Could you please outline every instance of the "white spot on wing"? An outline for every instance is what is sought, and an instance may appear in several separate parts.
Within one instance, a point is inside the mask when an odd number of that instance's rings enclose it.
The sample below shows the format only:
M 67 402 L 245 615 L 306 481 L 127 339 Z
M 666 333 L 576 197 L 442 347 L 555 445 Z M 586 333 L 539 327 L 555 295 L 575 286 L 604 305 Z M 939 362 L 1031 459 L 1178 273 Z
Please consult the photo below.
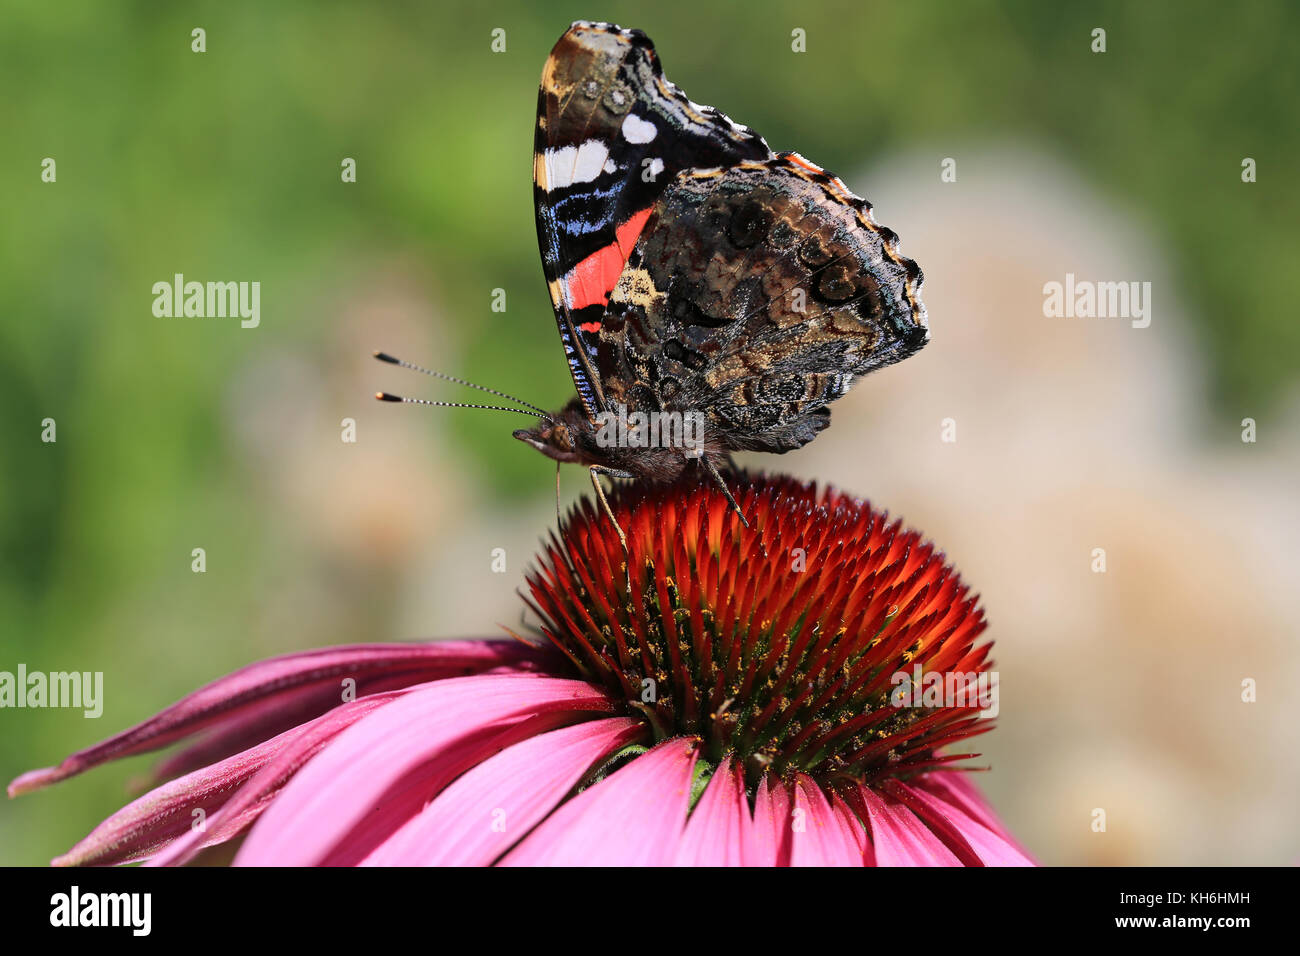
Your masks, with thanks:
M 608 149 L 604 143 L 597 140 L 589 140 L 581 145 L 578 149 L 577 160 L 573 169 L 572 182 L 590 182 L 599 176 L 609 155 Z
M 629 112 L 622 125 L 622 135 L 628 142 L 638 144 L 647 143 L 653 140 L 657 134 L 657 128 L 654 123 L 642 119 Z
M 582 182 L 590 182 L 599 176 L 604 169 L 609 155 L 607 147 L 600 141 L 592 139 L 577 147 L 571 146 L 547 149 L 544 154 L 546 177 L 545 188 L 548 192 Z

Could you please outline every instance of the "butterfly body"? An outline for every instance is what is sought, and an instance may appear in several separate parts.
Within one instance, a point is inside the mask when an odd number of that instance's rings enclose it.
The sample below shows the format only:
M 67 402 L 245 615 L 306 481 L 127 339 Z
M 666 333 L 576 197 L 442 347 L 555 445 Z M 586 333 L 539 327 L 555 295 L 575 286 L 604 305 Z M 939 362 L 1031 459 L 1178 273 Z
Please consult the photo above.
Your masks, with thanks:
M 513 435 L 558 462 L 578 464 L 614 477 L 667 482 L 676 480 L 690 467 L 720 468 L 729 462 L 729 451 L 715 440 L 706 439 L 699 444 L 671 443 L 653 443 L 634 437 L 628 442 L 608 441 L 603 438 L 603 432 L 616 433 L 616 429 L 604 427 L 600 420 L 593 424 L 581 401 L 576 398 L 534 428 L 516 430 Z M 610 412 L 610 422 L 617 422 L 616 413 Z

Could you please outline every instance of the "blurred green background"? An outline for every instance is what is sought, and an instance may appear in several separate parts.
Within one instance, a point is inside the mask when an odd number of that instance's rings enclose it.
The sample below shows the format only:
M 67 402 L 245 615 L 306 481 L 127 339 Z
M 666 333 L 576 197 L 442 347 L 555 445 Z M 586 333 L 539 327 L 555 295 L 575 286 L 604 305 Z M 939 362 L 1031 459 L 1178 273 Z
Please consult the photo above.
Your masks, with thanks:
M 1300 250 L 1300 191 L 1296 187 L 1299 7 L 1286 2 L 1222 3 L 567 3 L 60 3 L 8 0 L 0 10 L 0 408 L 0 670 L 104 670 L 108 702 L 97 722 L 60 710 L 0 712 L 0 775 L 8 779 L 131 724 L 220 673 L 275 652 L 348 641 L 495 633 L 526 560 L 523 550 L 486 597 L 426 580 L 429 549 L 462 547 L 455 529 L 477 522 L 527 544 L 553 523 L 551 466 L 509 436 L 513 417 L 380 406 L 368 397 L 377 389 L 462 401 L 464 393 L 370 361 L 375 347 L 558 407 L 571 393 L 542 280 L 532 219 L 531 153 L 537 79 L 550 46 L 573 18 L 610 19 L 653 37 L 669 76 L 691 95 L 758 129 L 775 149 L 795 149 L 846 177 L 879 158 L 920 148 L 937 162 L 964 144 L 1035 143 L 1067 161 L 1085 184 L 1131 215 L 1167 254 L 1207 376 L 1202 429 L 1235 428 L 1244 407 L 1261 420 L 1294 401 L 1300 338 L 1293 293 Z M 0 863 L 44 863 L 116 808 L 138 759 L 0 806 Z M 261 328 L 245 330 L 232 320 L 154 318 L 151 285 L 180 272 L 193 279 L 261 281 Z M 863 188 L 905 238 L 908 209 Z M 1258 160 L 1259 185 L 1240 183 L 1242 156 Z M 338 440 L 343 417 L 359 422 L 356 447 Z M 1090 30 L 1107 28 L 1107 53 L 1090 53 Z M 357 159 L 358 182 L 340 182 L 342 158 Z M 807 54 L 790 52 L 792 28 L 807 30 Z M 39 441 L 43 418 L 57 420 L 57 444 Z M 57 160 L 57 183 L 40 181 L 42 158 Z M 191 572 L 193 547 L 206 548 L 208 572 Z M 206 53 L 191 52 L 192 28 L 206 29 Z M 491 30 L 506 30 L 507 52 L 490 51 Z M 495 288 L 507 290 L 507 312 L 490 311 Z

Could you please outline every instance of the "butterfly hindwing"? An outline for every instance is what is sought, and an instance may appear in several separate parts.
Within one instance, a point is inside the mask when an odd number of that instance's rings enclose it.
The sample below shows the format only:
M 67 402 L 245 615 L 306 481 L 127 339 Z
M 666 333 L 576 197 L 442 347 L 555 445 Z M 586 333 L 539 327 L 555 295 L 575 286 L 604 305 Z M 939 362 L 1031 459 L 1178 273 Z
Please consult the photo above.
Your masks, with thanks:
M 759 161 L 743 161 L 729 168 L 684 172 L 658 200 L 617 283 L 601 321 L 599 363 L 608 400 L 638 410 L 699 411 L 705 414 L 709 429 L 727 450 L 787 451 L 811 440 L 829 421 L 828 403 L 845 394 L 856 377 L 906 358 L 929 340 L 925 312 L 918 295 L 923 276 L 915 263 L 897 253 L 897 236 L 871 219 L 869 203 L 853 195 L 844 184 L 794 153 Z
M 596 362 L 598 335 L 608 299 L 654 206 L 680 171 L 725 166 L 772 156 L 762 137 L 710 108 L 695 104 L 665 78 L 652 44 L 643 33 L 606 24 L 577 22 L 559 39 L 545 66 L 540 87 L 534 161 L 535 207 L 543 265 L 562 341 L 575 384 L 589 417 L 606 408 L 601 371 Z

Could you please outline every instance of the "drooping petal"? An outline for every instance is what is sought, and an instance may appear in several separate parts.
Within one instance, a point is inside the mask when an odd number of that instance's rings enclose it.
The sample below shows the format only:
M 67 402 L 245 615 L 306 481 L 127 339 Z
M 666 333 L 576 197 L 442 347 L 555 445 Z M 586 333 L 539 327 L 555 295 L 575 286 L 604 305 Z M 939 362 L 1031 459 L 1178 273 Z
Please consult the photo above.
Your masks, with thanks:
M 861 825 L 855 820 L 850 821 L 836 811 L 816 782 L 804 774 L 797 774 L 793 791 L 794 801 L 790 866 L 862 866 L 864 862 L 862 848 L 864 837 Z
M 459 744 L 476 738 L 480 750 L 473 762 L 490 755 L 490 739 L 509 725 L 537 714 L 558 711 L 573 713 L 611 711 L 606 694 L 583 681 L 527 675 L 483 675 L 437 681 L 408 694 L 348 728 L 299 772 L 260 819 L 234 861 L 241 865 L 312 865 L 322 862 L 381 801 L 393 786 L 426 764 L 431 776 L 455 776 L 469 767 L 438 762 Z
M 728 757 L 719 765 L 690 815 L 674 861 L 676 866 L 744 866 L 747 858 L 754 857 L 754 826 L 749 809 L 742 769 Z
M 311 684 L 265 698 L 200 732 L 189 744 L 163 759 L 152 769 L 149 780 L 157 783 L 220 760 L 253 746 L 279 733 L 313 720 L 344 702 L 339 679 L 334 678 L 323 684 Z M 356 699 L 405 689 L 446 676 L 461 676 L 459 670 L 450 675 L 425 667 L 380 672 L 361 678 L 355 690 L 349 686 L 347 699 Z
M 158 762 L 151 770 L 146 780 L 147 784 L 155 786 L 168 780 L 220 761 L 310 721 L 341 702 L 332 682 L 327 688 L 317 684 L 300 687 L 282 694 L 264 698 L 195 735 L 194 740 Z M 371 696 L 380 690 L 371 686 L 363 696 Z
M 234 837 L 253 820 L 275 788 L 269 779 L 255 791 L 260 800 L 239 799 L 246 781 L 254 781 L 265 768 L 288 751 L 299 750 L 309 757 L 339 731 L 392 700 L 397 694 L 371 696 L 339 707 L 311 723 L 286 732 L 258 746 L 160 786 L 112 815 L 63 855 L 52 861 L 55 866 L 101 865 L 118 864 L 143 859 L 174 840 L 196 851 Z M 224 813 L 233 793 L 237 804 Z
M 866 822 L 871 836 L 876 866 L 942 866 L 961 865 L 961 860 L 907 807 L 899 802 L 887 801 L 866 786 L 860 786 L 850 793 L 850 803 Z
M 527 866 L 660 866 L 670 864 L 676 856 L 689 804 L 692 774 L 696 757 L 696 741 L 672 737 L 637 757 L 558 808 L 503 859 L 502 865 Z
M 930 792 L 923 786 L 911 786 L 892 780 L 888 787 L 889 792 L 908 804 L 957 855 L 965 857 L 958 847 L 968 847 L 976 858 L 975 865 L 996 866 L 1034 866 L 1033 862 L 1017 847 L 955 805 Z
M 266 700 L 300 696 L 302 688 L 311 686 L 320 694 L 319 713 L 341 702 L 341 681 L 348 678 L 358 681 L 357 697 L 370 693 L 367 682 L 398 672 L 407 675 L 409 684 L 485 671 L 502 665 L 534 669 L 550 655 L 515 640 L 496 640 L 408 644 L 349 645 L 289 654 L 255 663 L 202 687 L 161 712 L 127 730 L 66 758 L 57 766 L 24 773 L 8 785 L 10 797 L 52 784 L 114 759 L 161 748 L 212 725 L 232 721 L 249 712 L 262 713 L 268 722 L 262 740 L 284 729 L 275 707 L 265 705 Z M 237 736 L 242 745 L 253 743 L 246 727 Z
M 925 788 L 961 809 L 964 813 L 1013 844 L 1018 846 L 1010 833 L 993 810 L 968 773 L 958 772 L 936 772 L 925 775 L 918 780 Z
M 471 866 L 491 864 L 549 813 L 596 763 L 635 740 L 643 731 L 639 722 L 620 717 L 591 721 L 538 735 L 504 750 L 465 773 L 361 862 L 366 866 Z

